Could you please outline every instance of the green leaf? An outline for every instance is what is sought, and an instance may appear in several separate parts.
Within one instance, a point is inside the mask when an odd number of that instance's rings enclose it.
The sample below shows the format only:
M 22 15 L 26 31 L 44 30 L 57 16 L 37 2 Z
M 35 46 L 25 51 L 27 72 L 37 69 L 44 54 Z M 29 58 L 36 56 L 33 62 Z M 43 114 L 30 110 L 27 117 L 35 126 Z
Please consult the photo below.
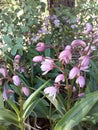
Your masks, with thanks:
M 12 45 L 12 41 L 10 37 L 6 35 L 2 35 L 4 36 L 2 37 L 5 43 L 9 45 L 10 47 Z
M 18 37 L 20 38 L 17 38 L 15 42 L 17 43 L 15 44 L 22 44 L 23 42 L 23 37 Z
M 14 55 L 16 55 L 17 51 L 23 48 L 23 45 L 20 43 L 18 43 L 14 46 L 13 47 L 11 51 L 11 54 Z
M 0 91 L 0 109 L 3 108 L 4 108 L 4 104 L 3 97 Z
M 10 99 L 6 102 L 8 102 L 10 106 L 11 106 L 16 113 L 19 118 L 19 112 L 20 114 L 18 107 L 14 104 L 16 103 L 13 103 Z
M 15 125 L 15 126 L 19 127 L 17 115 L 11 111 L 3 108 L 4 109 L 0 109 L 0 123 L 7 122 L 8 122 Z
M 39 98 L 34 107 L 34 111 L 39 119 L 39 117 L 42 118 L 47 118 L 47 117 L 49 113 L 49 105 L 46 101 L 45 99 L 41 98 L 39 101 Z M 32 112 L 32 116 L 35 116 L 34 112 L 33 114 Z
M 58 112 L 63 116 L 64 114 L 64 106 L 61 104 L 60 103 L 55 97 L 54 101 L 53 98 L 48 96 L 49 95 L 46 96 L 49 100 L 55 107 Z
M 71 109 L 59 120 L 54 129 L 55 130 L 71 130 L 71 128 L 72 128 L 77 125 L 78 125 L 78 123 L 82 121 L 82 120 L 88 113 L 98 100 L 98 91 L 95 92 L 87 94 L 87 96 L 82 99 L 77 104 L 72 107 L 72 109 Z
M 37 98 L 37 96 L 41 92 L 41 90 L 46 87 L 47 84 L 49 83 L 49 81 L 45 82 L 42 86 L 39 87 L 35 92 L 30 95 L 29 98 L 24 102 L 24 104 L 23 104 L 23 110 L 26 116 L 26 113 L 28 113 L 29 109 L 31 109 L 32 103 Z M 26 117 L 23 114 L 24 118 Z M 29 109 L 28 109 L 29 108 Z M 27 109 L 28 109 L 28 110 Z

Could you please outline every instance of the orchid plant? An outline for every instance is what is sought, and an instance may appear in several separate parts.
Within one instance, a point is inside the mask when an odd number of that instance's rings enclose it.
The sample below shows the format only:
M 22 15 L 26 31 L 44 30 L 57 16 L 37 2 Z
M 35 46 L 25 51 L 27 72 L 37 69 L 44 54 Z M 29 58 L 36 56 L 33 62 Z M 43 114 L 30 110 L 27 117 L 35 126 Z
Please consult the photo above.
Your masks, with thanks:
M 90 91 L 89 88 L 91 82 L 87 82 L 91 75 L 94 79 L 94 75 L 91 69 L 95 71 L 96 75 L 98 74 L 97 67 L 93 64 L 97 56 L 98 36 L 97 32 L 93 28 L 93 26 L 89 23 L 85 23 L 85 30 L 79 34 L 75 36 L 76 38 L 69 44 L 62 46 L 55 44 L 51 44 L 49 40 L 48 44 L 39 40 L 41 36 L 46 36 L 46 42 L 47 40 L 48 34 L 52 34 L 48 25 L 50 21 L 58 30 L 61 23 L 55 14 L 51 17 L 47 17 L 45 22 L 40 30 L 38 30 L 38 34 L 34 40 L 34 36 L 31 41 L 35 42 L 39 41 L 35 47 L 30 43 L 27 48 L 25 56 L 15 53 L 16 54 L 11 61 L 13 65 L 8 64 L 8 65 L 0 68 L 0 86 L 3 86 L 3 92 L 1 95 L 0 100 L 2 104 L 0 111 L 0 123 L 7 121 L 8 125 L 13 124 L 21 130 L 32 129 L 42 129 L 38 126 L 32 127 L 28 121 L 29 117 L 31 116 L 36 119 L 38 117 L 43 117 L 48 119 L 51 129 L 56 130 L 65 130 L 76 129 L 82 130 L 82 125 L 80 125 L 80 122 L 88 120 L 87 116 L 91 110 L 97 102 L 98 98 L 98 93 L 97 89 Z M 33 47 L 33 52 L 34 56 L 30 55 L 29 60 L 30 58 L 30 63 L 25 65 L 25 59 L 29 50 L 32 45 Z M 38 82 L 39 84 L 41 80 L 42 85 L 35 89 Z M 79 57 L 74 60 L 74 52 Z M 38 71 L 31 75 L 32 70 Z M 65 23 L 70 23 L 68 18 Z M 35 83 L 32 79 L 32 76 L 36 80 Z M 28 32 L 28 37 L 32 38 L 31 37 Z M 95 78 L 93 84 L 95 81 L 97 85 L 97 82 Z M 75 28 L 72 25 L 71 28 Z M 41 111 L 43 115 L 40 115 Z M 22 65 L 21 62 L 24 62 Z M 22 57 L 24 60 L 22 61 Z M 50 54 L 47 53 L 50 52 Z
M 35 49 L 41 54 L 33 57 L 34 66 L 36 69 L 36 65 L 39 64 L 40 64 L 40 68 L 42 72 L 42 76 L 44 76 L 48 77 L 48 73 L 52 75 L 54 70 L 57 70 L 56 73 L 55 77 L 53 77 L 51 85 L 44 89 L 44 94 L 45 92 L 46 96 L 54 106 L 58 109 L 56 105 L 55 106 L 55 102 L 59 100 L 58 97 L 59 93 L 65 100 L 65 104 L 63 101 L 63 109 L 69 113 L 70 113 L 71 109 L 74 109 L 76 101 L 80 100 L 81 98 L 86 96 L 86 87 L 88 84 L 87 78 L 90 73 L 90 70 L 91 64 L 94 58 L 98 57 L 97 56 L 96 51 L 97 53 L 97 44 L 98 46 L 97 38 L 97 34 L 90 23 L 86 23 L 86 29 L 80 34 L 87 36 L 88 36 L 88 40 L 86 37 L 86 40 L 80 39 L 76 39 L 71 42 L 71 44 L 66 45 L 64 49 L 63 47 L 63 50 L 61 50 L 55 46 L 51 45 L 49 46 L 44 43 L 39 43 L 37 44 Z M 66 114 L 57 124 L 54 128 L 56 130 L 69 130 L 74 127 L 77 123 L 70 123 L 66 127 L 66 122 L 68 122 L 63 120 L 66 118 Z M 43 52 L 47 51 L 48 48 L 53 49 L 54 53 L 54 57 L 44 56 L 42 52 Z M 73 57 L 73 52 L 79 52 L 77 53 L 78 57 L 76 61 Z M 61 91 L 61 88 L 63 88 L 64 92 L 64 97 Z M 83 116 L 87 115 L 87 111 L 85 111 Z M 83 108 L 83 106 L 81 106 L 81 112 Z M 94 104 L 90 105 L 93 106 Z M 76 118 L 72 119 L 75 120 L 75 119 Z

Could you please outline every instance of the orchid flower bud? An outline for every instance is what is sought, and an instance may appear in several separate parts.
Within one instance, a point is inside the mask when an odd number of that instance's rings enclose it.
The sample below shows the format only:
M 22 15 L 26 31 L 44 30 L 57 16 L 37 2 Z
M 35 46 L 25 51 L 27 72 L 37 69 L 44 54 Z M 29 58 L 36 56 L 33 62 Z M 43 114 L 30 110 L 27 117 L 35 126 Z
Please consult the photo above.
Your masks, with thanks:
M 76 81 L 77 85 L 78 83 L 81 89 L 82 88 L 85 86 L 85 78 L 84 77 L 80 75 L 77 79 Z
M 83 93 L 79 93 L 78 96 L 80 98 L 84 96 L 86 94 L 82 92 Z
M 13 95 L 14 91 L 10 89 L 6 89 L 5 86 L 3 92 L 3 97 L 4 101 L 7 101 L 8 99 L 8 95 L 12 93 Z
M 41 42 L 39 42 L 36 47 L 35 49 L 40 52 L 41 52 L 45 51 L 46 47 L 45 43 Z
M 88 33 L 92 32 L 93 28 L 91 24 L 90 23 L 86 23 L 86 30 L 83 32 L 86 34 L 90 34 Z
M 55 18 L 54 22 L 53 22 L 56 27 L 59 27 L 60 23 L 60 20 L 56 19 Z
M 0 68 L 0 74 L 4 77 L 6 77 L 8 74 L 6 69 L 4 68 Z
M 79 68 L 75 66 L 75 67 L 72 68 L 69 73 L 69 79 L 73 79 L 74 78 L 80 74 L 80 72 Z
M 20 55 L 16 55 L 14 58 L 14 62 L 18 64 L 19 64 L 21 57 Z
M 44 59 L 44 57 L 42 56 L 36 56 L 31 60 L 36 63 L 38 62 L 42 62 Z
M 21 90 L 22 94 L 23 92 L 28 98 L 29 94 L 29 89 L 27 87 L 23 86 Z
M 90 57 L 87 55 L 88 56 L 83 56 L 78 59 L 83 60 L 81 62 L 81 66 L 83 66 L 84 67 L 89 65 L 90 61 Z
M 19 76 L 18 75 L 14 75 L 12 78 L 14 85 L 19 86 L 20 86 L 20 81 L 21 83 Z
M 86 47 L 86 43 L 82 40 L 78 39 L 74 40 L 73 40 L 71 44 L 72 48 L 79 47 L 77 46 Z
M 59 92 L 58 87 L 54 86 L 52 86 L 45 88 L 44 91 L 45 94 L 49 94 L 49 98 L 50 97 L 52 96 L 53 98 L 53 102 L 55 100 L 57 92 L 58 93 Z
M 55 83 L 57 83 L 61 81 L 63 81 L 64 83 L 65 79 L 64 74 L 59 74 L 55 79 Z
M 72 91 L 73 93 L 76 92 L 76 88 L 77 87 L 73 86 Z
M 72 56 L 70 49 L 66 49 L 65 47 L 65 50 L 60 53 L 59 58 L 60 61 L 63 61 L 67 64 L 69 64 L 71 60 Z
M 41 70 L 45 72 L 41 75 L 43 75 L 47 74 L 50 70 L 52 70 L 54 66 L 54 62 L 53 59 L 49 58 L 45 59 L 42 63 L 41 61 Z

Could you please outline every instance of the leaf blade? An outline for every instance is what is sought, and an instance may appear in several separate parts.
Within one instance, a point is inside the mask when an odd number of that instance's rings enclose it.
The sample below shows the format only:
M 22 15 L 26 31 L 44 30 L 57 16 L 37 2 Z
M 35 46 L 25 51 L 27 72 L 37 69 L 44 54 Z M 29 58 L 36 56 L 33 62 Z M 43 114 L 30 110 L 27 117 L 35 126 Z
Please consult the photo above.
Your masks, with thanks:
M 75 126 L 79 124 L 78 123 L 82 120 L 83 117 L 87 115 L 87 114 L 95 104 L 97 102 L 98 98 L 98 91 L 94 92 L 89 94 L 86 94 L 88 95 L 79 102 L 71 109 L 70 110 L 70 111 L 65 114 L 59 121 L 56 125 L 54 129 L 55 130 L 69 130 Z

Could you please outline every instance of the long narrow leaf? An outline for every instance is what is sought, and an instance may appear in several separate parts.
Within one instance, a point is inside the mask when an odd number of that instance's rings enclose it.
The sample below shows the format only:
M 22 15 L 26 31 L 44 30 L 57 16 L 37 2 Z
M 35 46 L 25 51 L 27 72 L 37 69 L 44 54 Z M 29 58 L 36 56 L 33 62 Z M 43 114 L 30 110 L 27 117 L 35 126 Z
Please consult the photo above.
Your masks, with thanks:
M 20 113 L 18 108 L 15 103 L 14 103 L 10 100 L 8 100 L 9 105 L 12 107 L 15 112 L 16 112 L 17 116 L 19 116 L 19 112 Z
M 4 109 L 0 109 L 0 123 L 4 122 L 8 122 L 15 125 L 15 126 L 19 127 L 18 123 L 18 119 L 16 114 L 9 110 L 2 108 Z
M 78 125 L 78 123 L 82 121 L 83 117 L 85 117 L 88 113 L 98 100 L 98 91 L 92 93 L 90 93 L 79 102 L 68 112 L 62 117 L 56 125 L 54 129 L 55 130 L 71 130 L 71 128 L 72 128 L 77 125 Z
M 28 99 L 24 102 L 23 107 L 24 113 L 26 109 L 30 106 L 31 106 L 33 100 L 34 101 L 35 100 L 37 96 L 44 87 L 45 89 L 45 86 L 50 82 L 48 81 L 46 82 L 41 86 L 33 93 L 30 95 Z

